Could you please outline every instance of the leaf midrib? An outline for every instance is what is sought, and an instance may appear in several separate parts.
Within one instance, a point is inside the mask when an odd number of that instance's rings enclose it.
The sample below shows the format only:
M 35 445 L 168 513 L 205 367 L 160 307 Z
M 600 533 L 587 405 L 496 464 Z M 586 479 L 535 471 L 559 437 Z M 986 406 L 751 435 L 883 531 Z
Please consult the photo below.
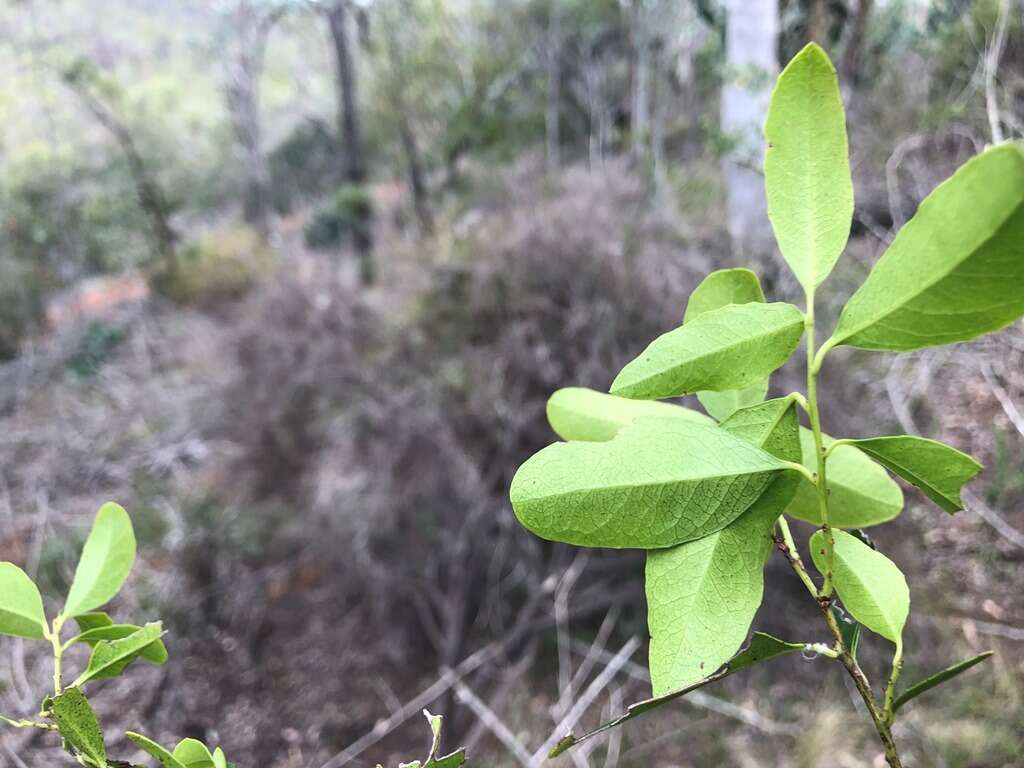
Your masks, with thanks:
M 783 471 L 787 467 L 778 466 L 719 474 L 669 480 L 661 482 L 649 483 L 602 485 L 566 491 L 548 495 L 528 497 L 522 500 L 527 503 L 531 501 L 544 501 L 560 499 L 569 496 L 576 496 L 582 493 L 601 491 L 624 491 L 642 488 L 647 489 L 660 489 L 684 483 L 695 483 L 707 480 L 723 480 L 752 475 Z
M 796 310 L 798 316 L 791 321 L 786 321 L 766 331 L 749 335 L 725 345 L 717 346 L 711 351 L 695 356 L 680 360 L 675 364 L 640 378 L 631 381 L 615 389 L 621 390 L 630 387 L 634 387 L 709 358 L 719 355 L 738 347 L 750 344 L 758 340 L 778 335 L 792 326 L 800 326 L 803 321 L 801 313 Z M 719 312 L 731 306 L 745 306 L 743 305 L 726 305 L 720 308 L 703 313 L 688 324 L 668 332 L 672 333 L 677 330 L 690 327 L 714 313 Z M 773 303 L 748 302 L 766 307 L 776 307 L 789 306 L 781 302 Z M 771 313 L 779 316 L 789 313 L 782 309 L 774 309 Z

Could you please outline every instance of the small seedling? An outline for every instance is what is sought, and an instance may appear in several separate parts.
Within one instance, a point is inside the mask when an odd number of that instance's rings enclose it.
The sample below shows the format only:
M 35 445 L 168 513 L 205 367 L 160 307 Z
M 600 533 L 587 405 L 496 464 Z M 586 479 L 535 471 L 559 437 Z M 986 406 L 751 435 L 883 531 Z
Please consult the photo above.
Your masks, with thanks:
M 893 519 L 903 508 L 903 494 L 889 472 L 915 486 L 947 514 L 963 509 L 959 490 L 983 468 L 974 459 L 942 443 L 911 435 L 833 439 L 822 431 L 817 380 L 829 353 L 839 345 L 898 353 L 968 340 L 1004 327 L 1024 315 L 1024 146 L 1003 143 L 974 157 L 928 196 L 846 304 L 830 337 L 818 346 L 815 297 L 848 243 L 854 203 L 843 108 L 835 70 L 823 50 L 811 43 L 792 60 L 777 80 L 765 127 L 767 143 L 764 171 L 769 215 L 781 253 L 805 293 L 804 311 L 788 303 L 767 303 L 755 273 L 733 268 L 712 273 L 693 291 L 680 326 L 657 338 L 615 377 L 608 394 L 577 388 L 560 389 L 548 400 L 548 419 L 561 441 L 527 459 L 512 481 L 510 497 L 521 524 L 543 538 L 581 546 L 647 549 L 646 588 L 650 637 L 649 667 L 654 696 L 590 734 L 562 738 L 553 754 L 703 686 L 775 656 L 801 651 L 842 663 L 860 693 L 891 768 L 902 765 L 891 727 L 902 705 L 989 656 L 982 653 L 898 693 L 910 596 L 902 571 L 855 530 Z M 788 643 L 758 632 L 742 651 L 763 594 L 763 567 L 773 549 L 781 552 L 820 609 L 829 640 Z M 891 643 L 891 673 L 879 692 L 869 681 L 856 656 L 861 626 Z M 769 376 L 792 356 L 803 338 L 806 352 L 807 390 L 764 402 Z M 812 577 L 793 540 L 789 516 L 818 526 L 807 545 L 821 582 Z M 658 400 L 696 394 L 708 415 Z

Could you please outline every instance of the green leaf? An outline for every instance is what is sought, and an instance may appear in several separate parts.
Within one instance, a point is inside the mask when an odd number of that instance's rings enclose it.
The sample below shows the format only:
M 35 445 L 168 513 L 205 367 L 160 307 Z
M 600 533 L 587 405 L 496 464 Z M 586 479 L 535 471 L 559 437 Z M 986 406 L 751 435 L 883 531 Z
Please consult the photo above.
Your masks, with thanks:
M 660 399 L 688 394 L 703 390 L 722 391 L 748 387 L 762 380 L 787 361 L 799 342 L 804 329 L 804 317 L 796 307 L 783 303 L 749 303 L 740 305 L 729 305 L 703 314 L 654 340 L 643 353 L 624 367 L 612 384 L 611 393 L 634 399 Z
M 785 473 L 778 477 L 751 507 L 719 532 L 672 548 L 647 552 L 646 587 L 650 636 L 649 666 L 654 695 L 661 695 L 701 679 L 727 662 L 743 644 L 763 595 L 763 567 L 770 551 L 772 528 L 796 489 L 796 474 Z M 800 453 L 796 407 L 791 398 L 775 400 L 740 411 L 721 426 L 784 460 L 798 461 Z
M 215 768 L 214 757 L 204 743 L 192 738 L 187 738 L 180 741 L 173 751 L 173 757 L 177 760 L 186 768 Z
M 612 439 L 619 430 L 641 417 L 678 418 L 705 424 L 713 424 L 712 420 L 696 411 L 680 406 L 662 402 L 627 399 L 581 387 L 567 387 L 556 391 L 549 399 L 547 405 L 547 417 L 554 431 L 565 440 L 604 441 Z
M 959 662 L 916 683 L 897 696 L 893 703 L 892 711 L 894 715 L 903 705 L 931 689 L 956 676 L 985 660 L 993 655 L 993 651 L 987 651 L 978 655 Z
M 971 159 L 921 203 L 914 217 L 906 224 L 843 309 L 829 346 L 841 344 L 873 350 L 905 351 L 969 340 L 982 334 L 1001 329 L 1024 314 L 1024 146 L 1003 143 Z
M 115 596 L 128 576 L 134 562 L 136 547 L 134 534 L 129 516 L 123 508 L 113 503 L 105 503 L 98 512 L 89 535 L 86 540 L 62 614 L 67 618 L 91 611 L 107 602 Z
M 683 696 L 708 684 L 722 679 L 758 663 L 783 655 L 802 650 L 805 645 L 800 643 L 789 643 L 763 633 L 755 632 L 748 647 L 733 657 L 723 669 L 679 690 L 630 705 L 625 713 L 603 724 L 594 730 L 578 737 L 570 733 L 559 741 L 549 754 L 549 758 L 554 758 L 580 743 Z
M 900 514 L 904 503 L 902 491 L 884 469 L 855 447 L 840 445 L 829 455 L 826 468 L 831 524 L 838 528 L 863 528 L 891 520 Z M 791 516 L 816 524 L 821 524 L 819 501 L 815 487 L 805 478 L 801 478 L 796 494 L 786 511 Z M 803 453 L 803 464 L 813 472 L 817 471 L 813 433 L 801 427 L 800 436 Z M 826 447 L 835 441 L 825 434 L 824 441 Z
M 428 710 L 423 710 L 424 717 L 426 717 L 432 733 L 432 739 L 429 753 L 424 763 L 418 760 L 407 763 L 401 763 L 398 768 L 438 768 L 457 768 L 465 763 L 465 751 L 461 749 L 446 756 L 437 756 L 440 746 L 442 722 L 443 718 L 438 715 L 432 715 Z
M 102 731 L 90 704 L 80 689 L 72 687 L 50 700 L 50 712 L 64 741 L 78 753 L 92 760 L 95 765 L 106 768 L 107 760 Z
M 683 319 L 683 324 L 703 314 L 730 304 L 743 304 L 753 302 L 765 303 L 765 297 L 756 274 L 748 269 L 738 268 L 719 270 L 711 273 L 697 286 L 690 296 Z M 737 410 L 764 401 L 768 388 L 768 378 L 744 388 L 721 392 L 705 391 L 697 393 L 697 398 L 708 413 L 719 421 L 724 420 Z
M 860 624 L 900 646 L 903 628 L 909 612 L 910 600 L 909 590 L 904 576 L 895 564 L 884 555 L 870 548 L 854 536 L 839 530 L 833 530 L 834 542 L 834 559 L 833 584 L 845 608 Z M 817 569 L 824 574 L 826 569 L 824 532 L 818 530 L 812 536 L 810 542 L 811 555 Z
M 540 537 L 582 546 L 655 549 L 697 539 L 724 528 L 755 501 L 785 466 L 782 461 L 721 429 L 678 419 L 641 419 L 620 431 L 611 441 L 559 443 L 548 446 L 524 462 L 511 482 L 510 497 L 516 514 L 522 524 Z
M 753 271 L 743 268 L 732 268 L 713 271 L 705 277 L 690 295 L 683 317 L 683 324 L 707 312 L 720 308 L 729 304 L 744 304 L 752 302 L 764 303 L 766 299 L 758 278 Z
M 697 398 L 708 414 L 721 422 L 740 409 L 762 402 L 767 394 L 770 381 L 767 378 L 748 387 L 721 392 L 703 391 L 697 393 Z
M 180 761 L 175 758 L 171 752 L 149 738 L 138 733 L 129 731 L 124 735 L 139 748 L 154 758 L 158 760 L 163 768 L 185 768 Z
M 962 486 L 971 480 L 983 469 L 982 465 L 968 455 L 940 442 L 920 437 L 901 435 L 852 440 L 848 443 L 854 445 L 891 471 L 918 488 L 940 507 L 951 514 L 964 508 L 960 493 Z
M 213 756 L 213 760 L 215 768 L 228 768 L 228 765 L 225 754 L 221 748 L 217 747 L 214 751 Z
M 120 640 L 140 631 L 142 627 L 132 624 L 111 624 L 104 626 L 98 626 L 88 629 L 72 639 L 69 643 L 83 642 L 94 648 L 101 641 L 107 641 Z M 167 661 L 168 653 L 164 642 L 158 639 L 143 648 L 140 653 L 139 657 L 155 665 L 161 665 Z
M 114 640 L 100 640 L 94 647 L 86 669 L 72 685 L 79 686 L 93 679 L 105 679 L 117 676 L 149 646 L 158 640 L 164 634 L 161 622 L 153 622 L 147 624 L 142 628 L 122 638 Z
M 722 429 L 764 450 L 782 460 L 796 463 L 800 461 L 802 453 L 799 424 L 793 398 L 787 397 L 771 400 L 739 410 L 720 425 Z
M 43 639 L 47 624 L 40 593 L 34 582 L 21 568 L 9 562 L 1 562 L 0 567 L 0 634 L 31 639 Z
M 85 632 L 96 628 L 112 626 L 114 623 L 112 619 L 107 613 L 100 611 L 94 611 L 76 615 L 74 619 L 81 632 Z
M 844 112 L 836 72 L 825 52 L 812 42 L 793 58 L 780 75 L 772 95 L 765 127 L 767 146 L 764 164 L 765 186 L 768 213 L 781 253 L 805 290 L 811 292 L 827 278 L 845 247 L 850 232 L 854 203 Z

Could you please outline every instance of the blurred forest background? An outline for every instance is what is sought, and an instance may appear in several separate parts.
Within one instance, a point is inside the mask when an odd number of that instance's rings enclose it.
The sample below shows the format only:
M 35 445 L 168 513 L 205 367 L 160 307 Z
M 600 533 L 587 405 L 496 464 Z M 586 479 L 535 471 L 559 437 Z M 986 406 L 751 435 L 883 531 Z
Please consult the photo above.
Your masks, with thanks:
M 52 595 L 66 587 L 88 522 L 102 500 L 120 501 L 134 517 L 143 555 L 115 613 L 168 620 L 171 663 L 109 682 L 96 700 L 110 733 L 129 725 L 160 739 L 192 735 L 219 741 L 239 766 L 270 768 L 365 766 L 419 753 L 426 739 L 421 707 L 446 714 L 446 746 L 468 745 L 474 766 L 539 766 L 548 737 L 587 726 L 647 694 L 644 608 L 641 555 L 592 553 L 538 541 L 516 524 L 506 497 L 511 474 L 526 456 L 553 439 L 543 415 L 547 394 L 568 383 L 606 389 L 614 373 L 652 337 L 678 324 L 688 292 L 709 269 L 742 265 L 757 268 L 775 299 L 801 301 L 773 246 L 761 198 L 759 127 L 778 66 L 812 38 L 829 50 L 844 83 L 857 202 L 851 246 L 824 291 L 826 319 L 840 306 L 923 196 L 984 145 L 1024 134 L 1024 2 L 995 0 L 4 0 L 0 23 L 0 558 L 26 564 Z M 896 357 L 837 349 L 825 372 L 826 430 L 852 436 L 909 431 L 946 440 L 987 464 L 956 518 L 929 508 L 912 492 L 900 519 L 871 531 L 908 574 L 914 597 L 905 680 L 991 647 L 995 660 L 918 703 L 896 729 L 910 766 L 1021 766 L 1024 739 L 1024 327 L 1019 324 L 980 342 Z M 687 697 L 559 761 L 576 766 L 862 766 L 877 752 L 839 668 L 796 655 Z M 780 558 L 770 562 L 766 601 L 755 627 L 795 640 L 818 640 L 815 611 Z M 2 711 L 31 712 L 46 684 L 46 659 L 11 641 L 0 659 Z M 55 758 L 44 737 L 0 734 L 0 766 L 50 766 Z M 800 387 L 801 370 L 783 369 L 772 384 L 778 394 Z M 877 678 L 885 649 L 865 641 L 861 655 Z

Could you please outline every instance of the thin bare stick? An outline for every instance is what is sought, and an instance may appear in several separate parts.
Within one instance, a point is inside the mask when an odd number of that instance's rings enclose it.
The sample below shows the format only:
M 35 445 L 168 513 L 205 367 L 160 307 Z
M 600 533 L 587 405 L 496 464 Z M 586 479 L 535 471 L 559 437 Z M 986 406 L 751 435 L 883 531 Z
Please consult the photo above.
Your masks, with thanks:
M 1004 139 L 997 92 L 997 75 L 999 63 L 1003 53 L 1010 7 L 1010 0 L 1001 0 L 997 19 L 992 39 L 985 52 L 985 87 L 986 107 L 990 128 L 992 144 L 1000 144 Z
M 964 489 L 961 494 L 968 510 L 976 515 L 993 528 L 1005 539 L 1018 547 L 1024 548 L 1024 534 L 1013 527 L 1001 516 L 989 507 L 978 497 L 969 490 Z
M 457 681 L 455 685 L 456 694 L 460 702 L 466 705 L 478 719 L 506 748 L 524 768 L 530 768 L 532 757 L 527 748 L 493 710 L 484 702 L 463 682 Z
M 552 748 L 567 732 L 573 728 L 596 697 L 604 690 L 614 677 L 640 646 L 639 638 L 631 637 L 577 699 L 572 708 L 558 724 L 553 733 L 543 745 L 534 753 L 533 758 L 536 765 L 541 765 Z
M 981 366 L 981 371 L 986 381 L 1010 422 L 1022 437 L 1024 435 L 1024 418 L 1013 400 L 999 382 L 990 364 L 986 363 Z

